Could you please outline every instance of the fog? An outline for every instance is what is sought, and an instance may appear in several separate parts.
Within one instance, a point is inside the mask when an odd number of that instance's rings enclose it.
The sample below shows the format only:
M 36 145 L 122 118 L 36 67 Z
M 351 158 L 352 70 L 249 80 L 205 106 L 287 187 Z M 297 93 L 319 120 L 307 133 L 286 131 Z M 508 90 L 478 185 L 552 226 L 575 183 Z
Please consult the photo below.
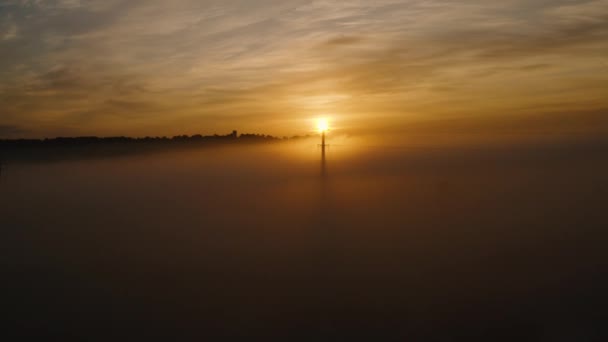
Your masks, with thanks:
M 260 338 L 291 340 L 446 340 L 482 336 L 489 340 L 582 341 L 600 340 L 604 333 L 607 242 L 608 148 L 585 144 L 433 148 L 382 147 L 344 140 L 328 148 L 324 171 L 316 141 L 301 142 L 219 147 L 48 162 L 16 161 L 3 163 L 0 179 L 0 214 L 4 305 L 15 337 L 51 337 L 90 340 L 166 338 L 226 340 Z

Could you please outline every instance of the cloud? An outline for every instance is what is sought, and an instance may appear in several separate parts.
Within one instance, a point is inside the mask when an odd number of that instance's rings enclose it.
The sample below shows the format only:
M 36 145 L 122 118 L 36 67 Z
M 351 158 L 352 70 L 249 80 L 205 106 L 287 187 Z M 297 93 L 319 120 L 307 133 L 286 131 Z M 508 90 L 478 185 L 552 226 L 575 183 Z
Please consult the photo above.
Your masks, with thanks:
M 18 126 L 14 125 L 0 125 L 0 138 L 11 138 L 16 137 L 21 134 L 25 133 L 25 130 Z
M 349 36 L 341 36 L 339 37 L 333 38 L 328 40 L 325 45 L 330 47 L 333 46 L 344 46 L 353 45 L 363 41 L 363 37 Z
M 579 2 L 574 4 L 570 3 L 551 8 L 546 11 L 546 15 L 556 20 L 563 25 L 580 25 L 581 23 L 588 24 L 604 24 L 608 16 L 608 1 L 604 0 L 597 0 L 593 1 Z
M 0 40 L 6 41 L 7 40 L 15 39 L 17 37 L 17 33 L 18 33 L 16 25 L 12 24 L 13 25 L 9 25 L 5 28 L 3 30 L 0 34 Z
M 20 117 L 24 122 L 49 121 L 59 126 L 78 122 L 78 127 L 109 130 L 123 117 L 122 127 L 137 131 L 149 126 L 178 130 L 186 126 L 213 129 L 234 118 L 242 119 L 243 130 L 263 122 L 277 122 L 276 134 L 300 133 L 297 126 L 278 125 L 323 112 L 350 119 L 382 117 L 394 123 L 448 116 L 482 116 L 552 112 L 561 107 L 575 112 L 607 107 L 600 94 L 606 89 L 605 52 L 608 45 L 605 12 L 606 1 L 546 1 L 530 3 L 512 0 L 495 3 L 485 1 L 413 0 L 288 1 L 266 0 L 252 2 L 208 0 L 151 1 L 56 1 L 7 1 L 0 7 L 6 15 L 0 24 L 3 33 L 13 24 L 19 37 L 1 40 L 0 70 L 3 80 L 0 99 L 12 121 Z M 162 134 L 166 132 L 143 132 L 147 134 Z

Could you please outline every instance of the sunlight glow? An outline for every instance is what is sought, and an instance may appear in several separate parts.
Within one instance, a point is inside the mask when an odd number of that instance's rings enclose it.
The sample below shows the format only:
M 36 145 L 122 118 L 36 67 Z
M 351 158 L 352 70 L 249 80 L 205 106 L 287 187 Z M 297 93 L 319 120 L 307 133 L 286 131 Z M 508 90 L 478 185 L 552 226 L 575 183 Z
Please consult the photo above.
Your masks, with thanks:
M 319 133 L 327 132 L 329 129 L 329 123 L 327 119 L 325 118 L 319 118 L 317 121 L 317 129 Z

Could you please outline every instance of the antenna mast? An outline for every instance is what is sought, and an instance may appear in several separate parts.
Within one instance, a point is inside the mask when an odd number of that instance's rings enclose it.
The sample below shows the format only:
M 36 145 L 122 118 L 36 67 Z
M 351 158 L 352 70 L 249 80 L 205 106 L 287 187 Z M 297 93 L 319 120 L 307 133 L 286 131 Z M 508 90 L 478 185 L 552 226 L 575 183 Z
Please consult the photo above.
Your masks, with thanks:
M 324 129 L 321 133 L 321 139 L 322 139 L 320 147 L 321 147 L 321 173 L 323 177 L 325 177 L 327 172 L 326 167 L 326 147 L 328 146 L 326 143 L 326 132 Z

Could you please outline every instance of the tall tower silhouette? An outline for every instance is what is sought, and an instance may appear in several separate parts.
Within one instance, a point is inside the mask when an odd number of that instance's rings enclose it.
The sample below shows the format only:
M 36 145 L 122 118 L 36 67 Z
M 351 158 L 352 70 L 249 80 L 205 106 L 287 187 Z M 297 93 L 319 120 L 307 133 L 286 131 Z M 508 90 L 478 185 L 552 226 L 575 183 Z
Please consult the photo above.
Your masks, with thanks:
M 329 125 L 327 119 L 323 118 L 319 118 L 317 122 L 317 128 L 319 133 L 321 133 L 321 144 L 319 145 L 321 148 L 321 173 L 322 177 L 326 177 L 326 150 L 328 146 L 326 143 L 326 134 L 329 129 Z
M 325 177 L 327 172 L 326 167 L 326 146 L 327 148 L 326 141 L 326 133 L 324 129 L 321 133 L 321 139 L 322 139 L 320 147 L 321 147 L 321 173 L 322 177 Z

